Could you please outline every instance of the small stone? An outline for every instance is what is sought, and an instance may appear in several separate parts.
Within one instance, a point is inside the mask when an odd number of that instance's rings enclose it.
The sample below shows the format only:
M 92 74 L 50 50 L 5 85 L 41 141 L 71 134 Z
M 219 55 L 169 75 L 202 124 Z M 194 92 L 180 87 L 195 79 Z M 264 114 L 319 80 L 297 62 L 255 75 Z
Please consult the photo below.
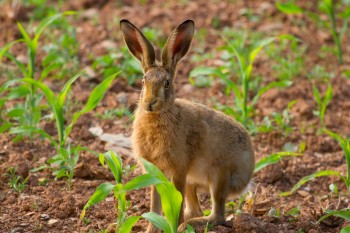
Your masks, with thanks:
M 112 49 L 116 47 L 114 42 L 110 40 L 105 40 L 101 42 L 101 46 L 106 49 L 108 49 L 106 50 Z
M 45 164 L 47 160 L 47 158 L 46 157 L 42 157 L 36 162 L 39 164 Z
M 128 102 L 128 98 L 125 92 L 122 92 L 118 94 L 117 97 L 116 96 L 118 102 L 126 106 Z
M 48 221 L 48 225 L 53 225 L 59 221 L 56 219 L 51 219 Z
M 16 58 L 17 60 L 24 64 L 27 64 L 28 63 L 27 58 L 26 56 L 22 55 L 18 55 Z
M 300 196 L 305 197 L 309 196 L 310 195 L 309 192 L 301 190 L 298 190 L 297 192 Z
M 103 133 L 103 129 L 99 126 L 95 127 L 93 127 L 89 128 L 89 132 L 95 136 L 99 136 L 98 137 L 102 135 Z
M 98 13 L 97 9 L 93 8 L 91 8 L 85 11 L 81 14 L 82 19 L 95 19 L 93 18 L 98 17 Z
M 86 66 L 84 69 L 86 75 L 90 77 L 91 78 L 92 78 L 96 77 L 96 73 L 90 66 Z
M 50 218 L 48 214 L 41 214 L 40 217 L 41 220 L 48 220 Z

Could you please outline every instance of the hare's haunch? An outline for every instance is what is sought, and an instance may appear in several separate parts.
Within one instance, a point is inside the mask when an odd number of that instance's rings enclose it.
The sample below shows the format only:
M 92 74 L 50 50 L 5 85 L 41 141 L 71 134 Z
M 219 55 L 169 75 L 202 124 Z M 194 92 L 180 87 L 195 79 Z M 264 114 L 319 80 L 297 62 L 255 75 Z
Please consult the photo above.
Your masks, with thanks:
M 248 133 L 241 124 L 221 112 L 207 108 L 206 106 L 175 98 L 174 84 L 176 65 L 187 52 L 190 46 L 194 31 L 194 22 L 190 20 L 185 21 L 175 28 L 169 37 L 162 52 L 160 64 L 156 63 L 154 49 L 142 32 L 127 20 L 121 20 L 120 27 L 125 41 L 131 53 L 141 62 L 144 75 L 142 82 L 143 86 L 135 116 L 133 135 L 133 149 L 136 157 L 142 157 L 158 166 L 168 177 L 172 177 L 174 185 L 183 194 L 185 205 L 181 208 L 179 232 L 183 231 L 188 223 L 194 226 L 207 224 L 208 221 L 214 224 L 224 223 L 225 203 L 228 196 L 237 195 L 247 188 L 252 176 L 255 163 L 253 148 Z M 203 217 L 197 196 L 198 187 L 209 190 L 212 198 L 212 211 L 209 216 Z M 161 213 L 161 205 L 159 196 L 152 186 L 151 211 Z M 156 232 L 156 228 L 150 224 L 146 232 Z

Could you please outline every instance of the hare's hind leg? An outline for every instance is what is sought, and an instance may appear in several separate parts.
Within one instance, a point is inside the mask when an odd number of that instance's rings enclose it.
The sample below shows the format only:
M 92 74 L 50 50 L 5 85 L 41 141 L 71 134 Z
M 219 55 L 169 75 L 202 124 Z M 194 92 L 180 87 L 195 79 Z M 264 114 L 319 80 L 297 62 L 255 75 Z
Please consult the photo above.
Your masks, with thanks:
M 185 221 L 186 221 L 192 218 L 197 217 L 203 216 L 203 213 L 200 207 L 197 194 L 197 186 L 198 185 L 186 183 L 185 194 L 185 199 L 186 207 L 184 213 L 184 217 Z
M 178 231 L 181 232 L 185 231 L 188 224 L 194 227 L 206 225 L 208 223 L 216 225 L 225 223 L 225 216 L 224 218 L 225 210 L 225 202 L 227 197 L 229 193 L 229 186 L 227 176 L 222 174 L 220 177 L 215 177 L 210 187 L 210 190 L 213 204 L 211 214 L 208 216 L 198 217 L 190 219 L 179 226 Z

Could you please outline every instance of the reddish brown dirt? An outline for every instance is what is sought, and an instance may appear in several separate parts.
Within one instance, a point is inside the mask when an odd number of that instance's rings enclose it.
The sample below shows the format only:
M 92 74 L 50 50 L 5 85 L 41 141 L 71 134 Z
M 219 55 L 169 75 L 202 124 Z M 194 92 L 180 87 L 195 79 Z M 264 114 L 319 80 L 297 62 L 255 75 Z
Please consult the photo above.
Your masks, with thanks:
M 207 34 L 203 41 L 194 40 L 191 51 L 179 65 L 177 79 L 177 96 L 212 106 L 214 98 L 221 103 L 232 104 L 232 98 L 223 95 L 221 84 L 206 88 L 198 88 L 188 85 L 188 74 L 195 66 L 214 64 L 214 59 L 194 64 L 190 58 L 196 53 L 195 48 L 202 46 L 205 51 L 215 53 L 218 47 L 224 45 L 219 33 L 225 26 L 263 32 L 267 36 L 278 35 L 288 33 L 301 39 L 307 47 L 304 71 L 298 77 L 294 77 L 292 86 L 284 89 L 273 89 L 264 94 L 256 106 L 256 123 L 262 123 L 263 117 L 273 112 L 282 112 L 291 100 L 298 100 L 291 110 L 294 117 L 292 121 L 293 132 L 285 137 L 279 132 L 259 133 L 252 136 L 257 160 L 271 153 L 283 150 L 283 146 L 287 143 L 299 144 L 304 141 L 306 145 L 303 156 L 286 159 L 257 173 L 254 178 L 256 184 L 255 199 L 252 205 L 243 207 L 243 214 L 234 216 L 232 220 L 228 220 L 226 226 L 216 226 L 210 230 L 217 232 L 338 232 L 344 224 L 343 220 L 335 218 L 328 219 L 320 224 L 315 223 L 323 215 L 325 209 L 337 209 L 348 207 L 349 199 L 347 195 L 338 196 L 330 194 L 328 185 L 332 183 L 338 184 L 339 190 L 347 190 L 338 178 L 320 178 L 306 184 L 296 193 L 288 197 L 279 197 L 279 193 L 290 189 L 302 177 L 318 170 L 330 169 L 339 171 L 345 174 L 346 166 L 344 155 L 339 145 L 328 136 L 316 134 L 319 127 L 318 119 L 311 113 L 316 105 L 313 99 L 311 82 L 305 77 L 316 63 L 322 65 L 336 74 L 332 81 L 334 96 L 326 114 L 326 125 L 328 129 L 350 136 L 350 79 L 342 77 L 342 71 L 349 70 L 350 55 L 350 46 L 344 46 L 345 65 L 337 65 L 335 54 L 328 54 L 326 59 L 321 59 L 317 54 L 322 45 L 332 45 L 332 39 L 327 31 L 316 27 L 314 22 L 302 15 L 287 16 L 277 11 L 273 1 L 186 1 L 180 3 L 155 0 L 144 1 L 102 1 L 80 0 L 63 3 L 62 10 L 77 10 L 94 12 L 92 17 L 82 16 L 71 19 L 71 24 L 78 28 L 79 58 L 81 69 L 92 64 L 89 54 L 102 55 L 108 52 L 101 44 L 106 40 L 114 41 L 116 47 L 123 46 L 117 23 L 121 18 L 127 18 L 140 27 L 148 26 L 157 30 L 163 35 L 168 35 L 173 28 L 184 19 L 191 18 L 195 20 L 197 31 L 201 28 L 206 28 Z M 12 135 L 5 133 L 0 135 L 0 232 L 97 232 L 107 227 L 115 221 L 114 202 L 111 197 L 87 211 L 86 216 L 91 223 L 78 222 L 79 217 L 84 205 L 99 184 L 113 180 L 113 176 L 102 167 L 96 157 L 86 152 L 82 153 L 76 170 L 71 191 L 66 191 L 65 180 L 55 180 L 49 170 L 33 173 L 28 171 L 43 164 L 56 153 L 50 143 L 37 137 L 32 141 L 28 139 L 14 143 Z M 130 107 L 136 102 L 140 82 L 129 88 L 124 80 L 128 77 L 120 77 L 115 82 L 98 108 L 80 119 L 75 126 L 71 136 L 75 143 L 80 144 L 98 152 L 104 152 L 106 145 L 87 130 L 93 126 L 101 126 L 104 131 L 110 133 L 123 133 L 128 137 L 131 132 L 131 122 L 127 117 L 103 120 L 95 115 L 122 106 L 117 100 L 121 93 L 125 93 Z M 128 199 L 132 202 L 129 215 L 139 215 L 149 211 L 149 193 L 148 188 L 128 193 Z M 15 22 L 3 14 L 0 19 L 0 47 L 9 42 L 21 38 Z M 102 76 L 98 75 L 92 79 L 79 81 L 73 86 L 74 99 L 83 102 L 87 100 L 91 86 L 102 80 Z M 29 177 L 27 186 L 22 193 L 17 193 L 8 187 L 8 179 L 6 175 L 10 166 L 16 167 L 18 175 Z M 262 55 L 256 62 L 253 72 L 264 77 L 263 84 L 275 80 L 268 58 Z M 26 24 L 33 9 L 24 7 L 16 18 Z M 141 220 L 133 227 L 133 232 L 144 232 L 147 225 L 146 220 Z M 10 51 L 16 55 L 25 55 L 25 48 L 19 44 Z M 201 195 L 201 201 L 204 209 L 210 209 L 209 195 Z M 55 134 L 53 123 L 47 122 L 41 126 L 51 134 Z M 286 213 L 300 204 L 300 216 L 291 216 Z M 242 13 L 246 8 L 260 20 L 254 21 Z M 132 158 L 122 154 L 124 164 L 132 165 L 136 163 Z M 281 212 L 281 217 L 273 217 L 268 214 L 273 208 Z M 50 85 L 59 90 L 63 82 L 51 81 Z M 317 11 L 315 4 L 303 4 L 308 10 Z M 141 174 L 140 168 L 136 168 L 127 179 Z M 343 44 L 350 44 L 349 33 L 344 39 Z M 218 21 L 218 28 L 213 27 L 213 21 Z M 1 74 L 1 83 L 7 79 Z M 302 20 L 304 25 L 296 24 Z M 47 184 L 42 183 L 47 178 Z

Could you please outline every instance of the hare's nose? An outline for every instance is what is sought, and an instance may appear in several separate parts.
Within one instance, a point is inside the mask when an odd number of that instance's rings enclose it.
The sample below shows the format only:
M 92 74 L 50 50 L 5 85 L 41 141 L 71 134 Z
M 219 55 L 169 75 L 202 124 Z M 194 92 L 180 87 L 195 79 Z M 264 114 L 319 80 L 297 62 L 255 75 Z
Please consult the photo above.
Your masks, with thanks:
M 155 99 L 149 102 L 150 105 L 154 105 L 157 101 L 157 99 Z
M 156 97 L 155 99 L 145 100 L 147 104 L 149 104 L 151 106 L 155 104 L 158 100 Z

